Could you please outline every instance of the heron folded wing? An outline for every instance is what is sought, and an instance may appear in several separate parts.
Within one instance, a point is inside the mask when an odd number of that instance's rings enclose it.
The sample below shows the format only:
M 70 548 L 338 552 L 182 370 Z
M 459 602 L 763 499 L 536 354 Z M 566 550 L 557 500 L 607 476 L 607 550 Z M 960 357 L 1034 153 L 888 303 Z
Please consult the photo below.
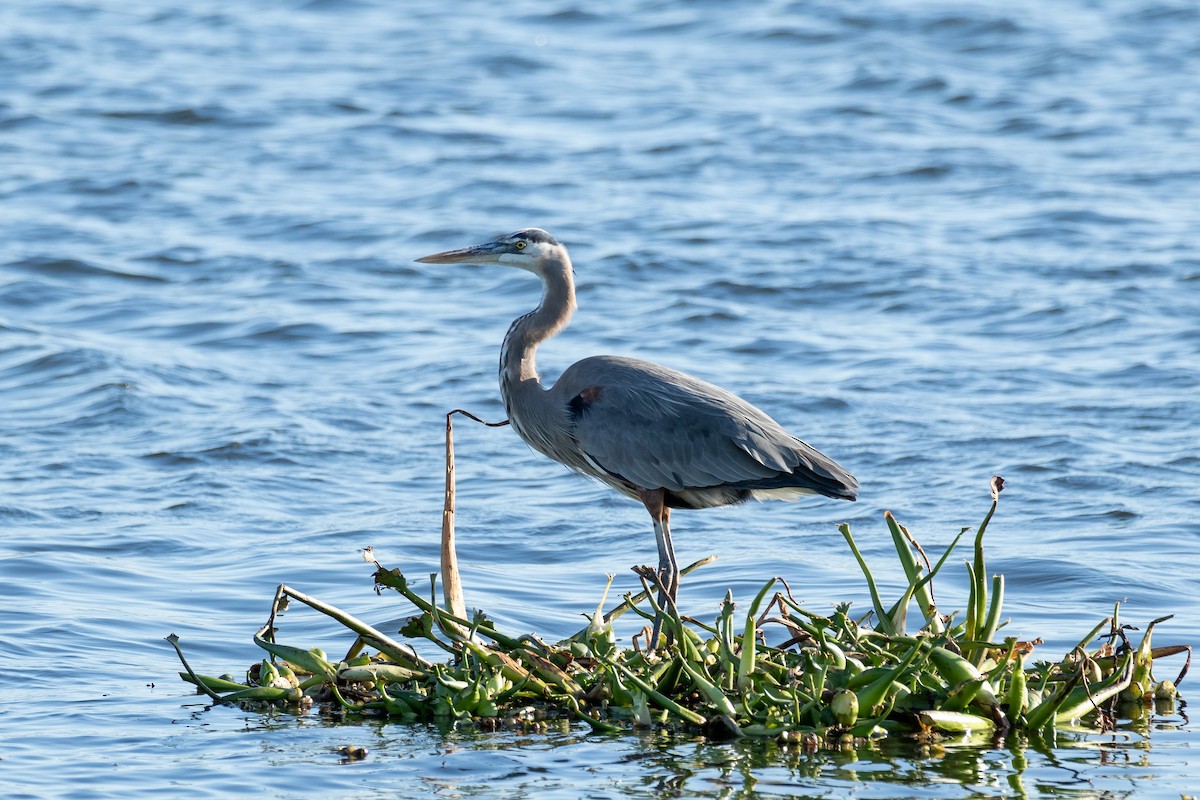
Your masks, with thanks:
M 613 357 L 597 357 L 579 362 L 559 379 L 563 394 L 572 393 L 573 437 L 587 458 L 606 472 L 642 488 L 663 488 L 671 491 L 718 486 L 744 487 L 802 485 L 824 492 L 853 479 L 829 459 L 791 435 L 764 413 L 721 388 L 649 363 Z
M 729 438 L 704 425 L 686 424 L 679 420 L 633 417 L 625 413 L 610 421 L 599 411 L 580 421 L 576 428 L 576 437 L 582 451 L 595 463 L 611 474 L 642 488 L 662 488 L 674 491 L 773 477 L 777 472 L 761 464 Z

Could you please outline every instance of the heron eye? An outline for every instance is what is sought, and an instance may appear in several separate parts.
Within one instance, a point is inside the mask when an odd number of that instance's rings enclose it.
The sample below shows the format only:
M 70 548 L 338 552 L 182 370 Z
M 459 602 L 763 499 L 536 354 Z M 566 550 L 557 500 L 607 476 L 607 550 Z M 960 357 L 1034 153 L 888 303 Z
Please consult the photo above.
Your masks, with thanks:
M 527 242 L 523 241 L 517 241 L 514 246 L 518 251 L 525 250 Z

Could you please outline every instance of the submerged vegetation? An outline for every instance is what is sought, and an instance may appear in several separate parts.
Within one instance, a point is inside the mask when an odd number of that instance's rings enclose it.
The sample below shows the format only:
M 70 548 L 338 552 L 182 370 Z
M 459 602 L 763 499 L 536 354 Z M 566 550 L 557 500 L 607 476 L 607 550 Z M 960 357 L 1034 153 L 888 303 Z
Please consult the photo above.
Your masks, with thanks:
M 1116 607 L 1060 659 L 1035 659 L 1035 642 L 1001 636 L 1005 577 L 986 573 L 983 538 L 998 505 L 1003 479 L 992 478 L 990 509 L 974 533 L 972 557 L 966 560 L 967 602 L 963 613 L 944 614 L 935 602 L 934 583 L 968 529 L 963 529 L 932 565 L 911 533 L 888 512 L 884 519 L 908 585 L 899 598 L 887 606 L 847 524 L 838 527 L 864 574 L 873 608 L 858 614 L 846 602 L 825 615 L 801 607 L 782 578 L 768 579 L 748 606 L 739 610 L 729 592 L 710 623 L 655 604 L 657 574 L 639 568 L 644 590 L 604 612 L 607 590 L 585 628 L 558 644 L 500 632 L 481 611 L 467 619 L 454 551 L 454 470 L 452 429 L 447 416 L 446 493 L 442 538 L 445 609 L 436 603 L 436 574 L 430 576 L 429 596 L 422 595 L 400 571 L 381 566 L 368 548 L 364 558 L 375 565 L 375 591 L 397 591 L 415 612 L 398 633 L 416 647 L 284 584 L 277 589 L 268 620 L 253 639 L 267 655 L 248 670 L 243 681 L 195 674 L 173 635 L 169 637 L 186 669 L 179 675 L 215 701 L 305 710 L 318 702 L 329 710 L 415 721 L 472 721 L 482 728 L 540 726 L 547 717 L 574 719 L 606 733 L 662 725 L 719 739 L 758 735 L 813 748 L 900 734 L 927 740 L 968 735 L 1000 738 L 1015 730 L 1045 738 L 1066 727 L 1104 731 L 1156 700 L 1172 700 L 1190 664 L 1191 646 L 1152 647 L 1153 629 L 1170 617 L 1153 620 L 1133 640 Z M 294 599 L 336 620 L 354 636 L 343 658 L 277 642 L 276 620 Z M 612 622 L 627 612 L 663 622 L 660 641 L 649 643 L 649 624 L 626 649 L 619 646 Z M 1180 653 L 1188 657 L 1173 681 L 1154 674 L 1155 660 Z M 444 661 L 432 661 L 420 652 L 445 651 Z M 684 575 L 708 562 L 710 557 L 683 569 Z

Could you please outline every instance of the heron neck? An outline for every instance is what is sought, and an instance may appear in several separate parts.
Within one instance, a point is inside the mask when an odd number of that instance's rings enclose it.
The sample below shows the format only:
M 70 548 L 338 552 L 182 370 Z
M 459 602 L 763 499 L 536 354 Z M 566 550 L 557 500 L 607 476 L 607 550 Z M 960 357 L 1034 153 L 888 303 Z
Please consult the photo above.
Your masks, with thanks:
M 565 257 L 560 261 L 547 265 L 541 276 L 543 280 L 543 294 L 541 302 L 535 310 L 515 320 L 506 335 L 501 353 L 500 372 L 501 389 L 507 406 L 509 396 L 523 389 L 541 389 L 536 363 L 536 351 L 539 344 L 557 333 L 568 324 L 576 308 L 571 262 Z

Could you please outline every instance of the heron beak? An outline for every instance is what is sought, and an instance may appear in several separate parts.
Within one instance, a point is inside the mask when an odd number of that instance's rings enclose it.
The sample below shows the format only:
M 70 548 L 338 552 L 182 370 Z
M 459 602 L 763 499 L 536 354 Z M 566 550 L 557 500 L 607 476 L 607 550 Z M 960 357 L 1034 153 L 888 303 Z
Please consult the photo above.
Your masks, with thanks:
M 432 254 L 416 259 L 420 263 L 446 264 L 451 263 L 497 263 L 502 253 L 507 252 L 505 244 L 494 242 Z

